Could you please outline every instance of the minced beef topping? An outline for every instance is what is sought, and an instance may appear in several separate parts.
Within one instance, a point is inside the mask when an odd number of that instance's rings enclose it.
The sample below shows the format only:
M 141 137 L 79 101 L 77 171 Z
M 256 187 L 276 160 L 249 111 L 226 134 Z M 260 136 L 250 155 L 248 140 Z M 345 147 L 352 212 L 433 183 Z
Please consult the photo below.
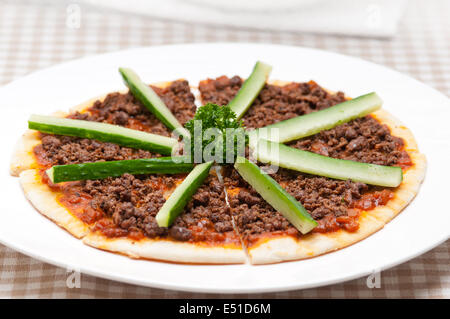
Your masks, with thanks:
M 227 167 L 224 171 L 224 184 L 228 193 L 228 201 L 231 207 L 236 226 L 241 236 L 248 242 L 252 242 L 257 240 L 259 235 L 263 233 L 283 232 L 296 237 L 299 233 L 295 227 L 285 218 L 278 212 L 273 209 L 271 205 L 266 202 L 248 183 L 243 180 L 235 169 L 231 167 Z M 237 187 L 238 192 L 232 192 Z
M 338 126 L 332 129 L 324 131 L 312 136 L 308 137 L 289 143 L 292 147 L 308 151 L 335 158 L 351 160 L 368 163 L 391 166 L 395 165 L 400 166 L 410 165 L 410 159 L 408 154 L 403 150 L 404 144 L 402 139 L 391 135 L 389 128 L 385 125 L 380 123 L 370 116 L 366 116 Z
M 222 186 L 215 175 L 211 174 L 188 203 L 184 211 L 174 222 L 170 228 L 158 227 L 155 217 L 158 212 L 165 202 L 168 195 L 167 191 L 173 190 L 177 181 L 181 181 L 182 176 L 176 175 L 142 175 L 135 176 L 125 173 L 122 177 L 80 182 L 82 192 L 92 196 L 90 205 L 93 209 L 102 211 L 114 221 L 113 227 L 106 227 L 102 225 L 102 231 L 110 237 L 123 236 L 131 233 L 135 234 L 141 232 L 147 237 L 151 238 L 168 236 L 178 241 L 224 241 L 227 232 L 233 232 L 230 213 L 225 201 L 225 197 Z
M 226 203 L 223 185 L 219 181 L 216 175 L 210 174 L 192 198 L 185 208 L 184 212 L 179 215 L 170 229 L 177 232 L 185 230 L 191 232 L 193 241 L 220 241 L 222 242 L 227 240 L 227 234 L 233 237 L 234 233 L 230 209 Z
M 311 112 L 321 110 L 345 101 L 345 97 L 343 93 L 339 92 L 335 94 L 328 93 L 313 81 L 306 83 L 291 83 L 284 86 L 279 86 L 266 84 L 260 93 L 242 119 L 246 128 L 257 128 L 265 126 L 300 115 L 311 113 Z M 242 80 L 237 76 L 230 78 L 222 76 L 214 80 L 210 79 L 200 82 L 199 87 L 203 103 L 214 103 L 220 105 L 224 105 L 228 104 L 238 91 L 242 84 Z
M 84 119 L 118 125 L 149 132 L 158 135 L 170 136 L 170 130 L 146 108 L 129 92 L 125 94 L 113 93 L 108 95 L 103 102 L 97 101 L 90 110 L 91 115 L 85 115 L 77 113 L 73 117 L 79 119 Z M 169 109 L 182 125 L 183 125 L 195 115 L 195 98 L 190 89 L 188 82 L 184 80 L 173 81 L 167 88 L 160 88 L 152 86 L 153 90 L 158 94 Z
M 42 134 L 42 144 L 35 146 L 35 153 L 38 157 L 41 164 L 48 166 L 70 164 L 75 164 L 88 162 L 105 161 L 119 160 L 143 158 L 150 158 L 160 156 L 148 151 L 138 150 L 120 146 L 110 143 L 100 142 L 96 140 L 77 138 L 76 137 Z
M 303 205 L 319 224 L 313 231 L 318 232 L 332 231 L 342 228 L 353 231 L 358 228 L 358 208 L 372 208 L 377 205 L 385 204 L 392 196 L 392 191 L 350 181 L 343 181 L 320 177 L 280 168 L 272 177 Z M 391 135 L 388 127 L 381 124 L 370 115 L 290 143 L 289 146 L 336 158 L 383 165 L 407 167 L 411 164 L 409 156 L 403 149 L 403 140 Z M 291 83 L 284 86 L 266 85 L 242 119 L 247 128 L 258 128 L 297 116 L 324 109 L 346 100 L 343 93 L 330 94 L 311 80 L 307 83 Z M 229 200 L 238 229 L 249 242 L 255 241 L 261 233 L 273 233 L 282 232 L 297 236 L 301 235 L 286 219 L 263 200 L 252 187 L 245 182 L 234 169 L 228 168 L 224 177 L 225 186 L 230 189 Z M 241 78 L 222 76 L 214 80 L 210 79 L 201 82 L 199 86 L 203 102 L 208 102 L 224 105 L 228 103 L 238 91 L 242 84 Z M 237 193 L 233 192 L 234 188 L 239 189 Z

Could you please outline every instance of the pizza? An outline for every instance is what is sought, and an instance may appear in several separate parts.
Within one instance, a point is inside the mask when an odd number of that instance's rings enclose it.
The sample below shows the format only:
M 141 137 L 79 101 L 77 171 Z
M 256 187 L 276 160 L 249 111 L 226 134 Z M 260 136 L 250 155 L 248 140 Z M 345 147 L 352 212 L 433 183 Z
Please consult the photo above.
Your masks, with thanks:
M 415 196 L 425 175 L 426 161 L 409 129 L 384 110 L 379 110 L 315 134 L 285 143 L 288 147 L 337 159 L 401 168 L 403 179 L 396 188 L 371 185 L 359 181 L 337 179 L 310 174 L 281 167 L 269 176 L 288 194 L 304 207 L 317 226 L 305 235 L 283 214 L 266 201 L 240 174 L 233 165 L 212 164 L 206 167 L 206 174 L 195 188 L 190 187 L 190 197 L 179 197 L 184 201 L 167 227 L 161 226 L 158 215 L 177 193 L 180 185 L 193 184 L 189 179 L 190 173 L 160 173 L 138 174 L 129 173 L 103 178 L 66 181 L 55 184 L 47 171 L 53 167 L 133 160 L 164 158 L 159 152 L 84 137 L 61 135 L 29 130 L 20 138 L 11 160 L 11 174 L 18 177 L 27 198 L 39 212 L 70 233 L 92 247 L 137 258 L 187 263 L 244 263 L 261 264 L 308 258 L 343 248 L 361 240 L 380 229 L 400 212 Z M 302 83 L 265 80 L 241 119 L 246 129 L 258 129 L 272 124 L 330 108 L 348 100 L 344 93 L 327 91 L 313 81 Z M 66 112 L 54 113 L 54 117 L 107 124 L 166 137 L 172 136 L 170 122 L 161 121 L 161 114 L 147 107 L 130 86 L 130 91 L 116 92 L 90 100 Z M 201 95 L 196 98 L 187 80 L 178 80 L 149 86 L 183 127 L 196 113 L 196 100 L 204 104 L 211 103 L 222 106 L 231 104 L 242 89 L 244 81 L 240 76 L 229 77 L 202 80 L 197 87 Z

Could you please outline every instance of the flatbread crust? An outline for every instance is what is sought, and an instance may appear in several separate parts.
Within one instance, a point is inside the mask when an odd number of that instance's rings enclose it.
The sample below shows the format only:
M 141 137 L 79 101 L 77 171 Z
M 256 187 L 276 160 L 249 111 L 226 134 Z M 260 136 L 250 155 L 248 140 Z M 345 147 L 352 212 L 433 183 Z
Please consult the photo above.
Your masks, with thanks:
M 59 192 L 53 191 L 49 188 L 47 184 L 42 183 L 42 178 L 38 171 L 34 169 L 30 169 L 21 172 L 19 177 L 20 183 L 27 198 L 38 211 L 61 227 L 65 229 L 74 236 L 78 238 L 84 237 L 89 231 L 89 225 L 85 223 L 75 216 L 71 214 L 69 210 L 58 201 Z
M 164 239 L 154 239 L 146 238 L 135 241 L 131 239 L 122 237 L 120 238 L 109 238 L 98 232 L 91 232 L 83 238 L 83 243 L 100 249 L 125 255 L 135 259 L 153 259 L 173 262 L 215 264 L 231 264 L 244 263 L 246 260 L 246 255 L 241 245 L 213 246 L 180 242 Z
M 42 142 L 39 137 L 39 132 L 34 130 L 27 130 L 22 136 L 17 143 L 11 159 L 10 170 L 11 175 L 18 176 L 26 197 L 38 211 L 77 238 L 83 239 L 83 243 L 93 247 L 128 256 L 134 258 L 152 259 L 188 263 L 229 264 L 246 263 L 246 255 L 241 245 L 226 244 L 222 246 L 218 244 L 213 246 L 194 243 L 179 242 L 163 239 L 152 239 L 146 238 L 139 240 L 135 240 L 126 237 L 118 238 L 110 238 L 97 231 L 90 231 L 93 226 L 85 223 L 75 216 L 63 205 L 58 200 L 60 193 L 51 189 L 48 185 L 42 182 L 42 178 L 39 172 L 39 166 L 33 153 L 34 147 Z M 70 109 L 70 113 L 79 112 L 84 113 L 98 100 L 103 101 L 107 94 L 97 98 L 91 99 Z M 169 86 L 172 82 L 162 82 L 153 85 L 162 88 Z M 65 112 L 55 112 L 53 116 L 65 117 L 70 114 Z
M 297 260 L 309 258 L 340 249 L 355 243 L 369 236 L 380 229 L 402 211 L 412 200 L 416 195 L 424 178 L 426 170 L 426 159 L 424 155 L 419 152 L 417 144 L 411 131 L 406 127 L 397 119 L 385 110 L 380 110 L 371 114 L 378 120 L 389 127 L 393 136 L 401 137 L 405 143 L 405 149 L 411 158 L 413 166 L 406 170 L 403 175 L 403 180 L 400 186 L 395 189 L 393 198 L 389 200 L 387 204 L 383 206 L 379 206 L 371 210 L 362 212 L 359 220 L 360 228 L 355 232 L 350 232 L 343 230 L 326 233 L 313 233 L 297 239 L 290 236 L 283 236 L 264 239 L 252 246 L 247 248 L 250 260 L 252 264 L 262 264 L 273 263 L 291 260 Z
M 57 200 L 59 194 L 42 182 L 37 168 L 39 167 L 33 154 L 33 148 L 41 142 L 38 131 L 29 130 L 21 137 L 17 144 L 12 157 L 10 168 L 11 175 L 18 176 L 26 196 L 39 212 L 50 219 L 76 237 L 83 238 L 84 244 L 104 250 L 125 255 L 134 258 L 155 259 L 175 262 L 194 263 L 213 263 L 217 264 L 236 263 L 244 263 L 248 257 L 251 264 L 264 264 L 309 258 L 340 249 L 355 243 L 367 237 L 380 229 L 406 207 L 416 195 L 424 178 L 426 169 L 426 160 L 424 155 L 420 153 L 413 135 L 400 121 L 383 109 L 371 114 L 391 129 L 391 134 L 402 138 L 405 143 L 405 148 L 411 158 L 414 165 L 404 173 L 402 184 L 395 190 L 394 196 L 385 206 L 381 206 L 366 212 L 362 212 L 359 220 L 360 228 L 355 232 L 348 232 L 344 230 L 327 233 L 313 233 L 298 239 L 288 236 L 283 236 L 264 239 L 252 246 L 247 248 L 247 255 L 242 247 L 237 245 L 219 246 L 211 246 L 174 241 L 163 239 L 150 239 L 134 240 L 130 238 L 109 238 L 96 231 L 90 231 L 91 226 L 84 223 L 75 216 Z M 76 111 L 85 112 L 97 100 L 103 100 L 107 95 L 98 98 L 92 99 L 71 109 L 71 113 Z M 167 86 L 172 82 L 163 82 L 154 85 L 163 88 Z M 280 81 L 270 81 L 275 85 L 284 85 L 290 82 Z M 52 115 L 64 117 L 69 114 L 61 111 Z

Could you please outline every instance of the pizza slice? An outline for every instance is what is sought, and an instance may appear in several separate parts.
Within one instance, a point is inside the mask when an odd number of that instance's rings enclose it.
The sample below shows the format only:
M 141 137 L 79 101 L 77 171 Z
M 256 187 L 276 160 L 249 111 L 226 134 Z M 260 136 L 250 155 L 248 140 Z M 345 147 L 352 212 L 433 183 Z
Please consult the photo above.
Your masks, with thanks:
M 106 209 L 106 218 L 100 219 L 82 241 L 87 244 L 105 250 L 124 254 L 134 258 L 145 258 L 190 263 L 240 263 L 245 262 L 246 258 L 238 236 L 233 227 L 230 211 L 226 204 L 223 187 L 213 169 L 210 174 L 194 195 L 182 212 L 168 228 L 158 226 L 155 220 L 156 215 L 170 194 L 148 187 L 145 183 L 155 177 L 151 175 L 143 180 L 128 174 L 120 178 L 120 182 L 125 182 L 119 187 L 125 190 L 131 189 L 131 200 L 119 200 L 117 206 Z M 171 184 L 171 177 L 161 176 L 164 185 Z M 104 188 L 106 194 L 113 183 L 106 180 Z
M 388 166 L 400 166 L 403 171 L 403 180 L 399 187 L 393 188 L 368 185 L 364 183 L 320 177 L 282 168 L 271 175 L 287 192 L 303 205 L 318 224 L 311 233 L 303 235 L 280 213 L 264 200 L 258 192 L 244 180 L 234 168 L 230 167 L 225 171 L 224 180 L 235 223 L 248 252 L 251 262 L 256 264 L 308 258 L 345 247 L 361 240 L 380 229 L 403 209 L 417 193 L 425 173 L 426 164 L 425 157 L 419 152 L 414 138 L 411 132 L 395 118 L 384 110 L 380 110 L 370 115 L 356 119 L 336 127 L 302 139 L 288 143 L 289 146 L 330 157 Z M 305 83 L 286 83 L 278 81 L 273 84 L 267 84 L 242 119 L 247 128 L 260 128 L 301 115 L 325 109 L 346 100 L 343 92 L 333 93 L 328 92 L 312 81 Z M 209 79 L 201 82 L 199 86 L 203 103 L 209 102 L 223 104 L 228 104 L 239 90 L 243 81 L 237 76 L 230 78 L 223 76 L 216 79 Z

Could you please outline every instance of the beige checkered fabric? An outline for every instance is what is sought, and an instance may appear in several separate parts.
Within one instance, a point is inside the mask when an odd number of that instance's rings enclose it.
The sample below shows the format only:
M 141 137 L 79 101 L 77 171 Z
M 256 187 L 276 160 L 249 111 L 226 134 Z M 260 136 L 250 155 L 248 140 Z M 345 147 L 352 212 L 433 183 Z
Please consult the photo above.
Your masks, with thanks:
M 68 5 L 77 1 L 0 1 L 0 85 L 33 71 L 78 57 L 133 47 L 178 43 L 225 41 L 278 43 L 319 48 L 359 57 L 393 68 L 410 75 L 450 96 L 450 2 L 446 0 L 416 0 L 410 2 L 397 35 L 391 40 L 340 37 L 321 35 L 271 32 L 258 31 L 179 23 L 138 16 L 133 16 L 105 10 L 101 11 L 81 4 L 81 26 L 77 29 L 66 27 Z M 66 270 L 33 259 L 0 245 L 0 297 L 55 298 L 133 298 L 137 297 L 162 298 L 242 297 L 247 298 L 269 297 L 282 298 L 370 298 L 374 297 L 391 298 L 450 298 L 450 240 L 431 251 L 413 260 L 381 273 L 381 288 L 367 289 L 366 278 L 320 288 L 278 293 L 250 295 L 214 295 L 171 291 L 134 286 L 85 275 L 81 275 L 81 288 L 67 288 L 66 281 L 68 277 Z

